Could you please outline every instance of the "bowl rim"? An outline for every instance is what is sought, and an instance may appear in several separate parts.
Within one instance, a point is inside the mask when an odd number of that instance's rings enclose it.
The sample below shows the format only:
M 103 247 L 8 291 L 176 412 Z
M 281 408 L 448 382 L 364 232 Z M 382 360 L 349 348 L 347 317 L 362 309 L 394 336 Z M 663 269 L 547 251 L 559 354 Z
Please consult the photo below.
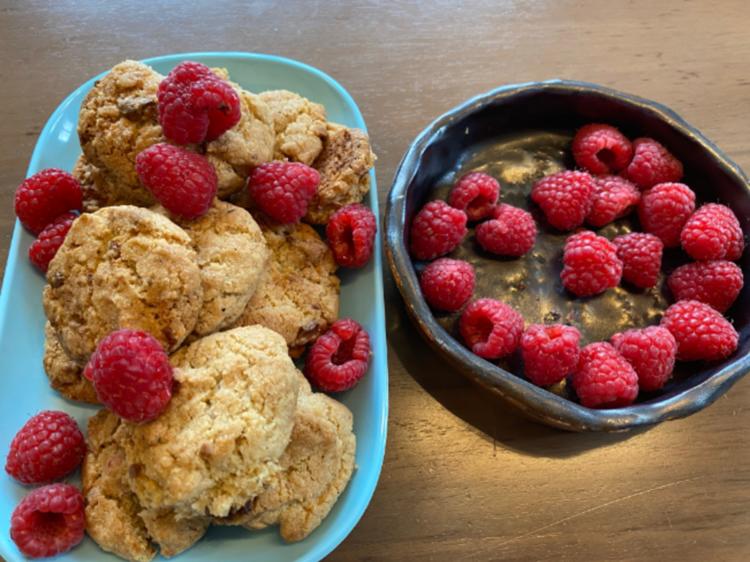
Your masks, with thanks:
M 505 85 L 475 96 L 447 111 L 422 130 L 410 145 L 397 168 L 391 188 L 386 199 L 384 223 L 386 257 L 397 287 L 403 298 L 408 314 L 431 346 L 445 356 L 463 375 L 489 389 L 536 420 L 561 429 L 576 431 L 618 431 L 656 424 L 666 420 L 682 418 L 701 410 L 712 403 L 750 370 L 750 354 L 739 357 L 710 375 L 705 381 L 666 398 L 626 407 L 600 410 L 588 408 L 550 392 L 472 353 L 450 334 L 436 321 L 419 288 L 418 279 L 405 244 L 404 227 L 406 220 L 406 191 L 417 171 L 420 158 L 433 139 L 466 116 L 499 101 L 506 103 L 516 97 L 539 92 L 572 93 L 589 93 L 610 98 L 639 109 L 664 122 L 707 152 L 713 161 L 732 179 L 750 189 L 748 177 L 722 150 L 674 111 L 660 103 L 593 83 L 561 79 Z

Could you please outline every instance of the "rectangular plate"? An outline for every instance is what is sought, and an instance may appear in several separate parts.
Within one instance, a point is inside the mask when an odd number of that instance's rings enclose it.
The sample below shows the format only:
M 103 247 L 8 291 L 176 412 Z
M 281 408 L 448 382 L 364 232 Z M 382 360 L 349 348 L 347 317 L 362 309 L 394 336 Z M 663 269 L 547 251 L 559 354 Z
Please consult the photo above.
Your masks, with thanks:
M 241 528 L 215 527 L 195 546 L 175 559 L 183 561 L 220 560 L 227 562 L 250 560 L 276 561 L 321 559 L 343 541 L 364 513 L 377 484 L 385 449 L 388 402 L 387 347 L 385 334 L 380 237 L 377 236 L 372 262 L 359 271 L 341 271 L 341 317 L 353 317 L 366 328 L 370 336 L 373 354 L 369 372 L 355 389 L 335 397 L 352 409 L 357 440 L 356 469 L 348 486 L 324 522 L 306 539 L 298 543 L 284 544 L 275 528 L 252 533 Z M 44 279 L 29 262 L 26 254 L 33 237 L 16 221 L 0 297 L 0 356 L 2 360 L 2 391 L 0 395 L 0 459 L 4 463 L 12 437 L 29 417 L 44 409 L 60 409 L 73 415 L 83 429 L 96 408 L 67 401 L 50 388 L 42 366 L 45 320 L 41 300 Z M 325 106 L 329 120 L 366 130 L 362 115 L 349 93 L 328 75 L 303 63 L 268 55 L 227 52 L 214 53 L 191 53 L 158 57 L 143 61 L 164 75 L 182 60 L 195 60 L 212 67 L 226 67 L 233 81 L 254 92 L 272 89 L 289 89 Z M 34 150 L 27 175 L 52 167 L 71 170 L 80 151 L 76 130 L 80 105 L 86 94 L 100 76 L 88 81 L 66 98 L 47 121 Z M 13 481 L 4 471 L 0 477 L 0 553 L 8 562 L 24 560 L 9 536 L 9 525 L 12 509 L 29 490 Z M 87 537 L 84 542 L 58 560 L 120 560 L 113 555 L 105 554 Z M 376 180 L 374 170 L 370 174 L 369 206 L 378 217 Z M 69 481 L 79 483 L 77 472 Z

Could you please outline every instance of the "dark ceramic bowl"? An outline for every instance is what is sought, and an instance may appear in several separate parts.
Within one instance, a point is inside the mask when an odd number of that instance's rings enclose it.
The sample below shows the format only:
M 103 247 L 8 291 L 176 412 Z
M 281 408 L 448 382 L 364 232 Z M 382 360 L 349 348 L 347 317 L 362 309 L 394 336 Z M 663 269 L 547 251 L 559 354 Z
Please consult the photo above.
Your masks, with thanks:
M 400 164 L 387 201 L 385 222 L 387 258 L 411 319 L 433 347 L 459 371 L 538 421 L 567 430 L 616 431 L 687 416 L 709 405 L 750 370 L 750 291 L 747 286 L 727 314 L 740 333 L 739 349 L 731 358 L 719 364 L 679 363 L 673 379 L 658 393 L 642 393 L 634 405 L 624 408 L 596 410 L 580 406 L 564 382 L 548 390 L 533 385 L 517 373 L 523 372 L 516 358 L 496 365 L 473 354 L 462 345 L 456 331 L 456 315 L 433 314 L 423 298 L 418 285 L 418 272 L 424 264 L 412 263 L 407 248 L 408 227 L 415 212 L 429 199 L 444 198 L 455 178 L 470 170 L 485 170 L 501 180 L 503 201 L 532 211 L 541 230 L 533 251 L 518 260 L 499 259 L 483 254 L 474 241 L 473 229 L 452 256 L 473 262 L 477 272 L 477 286 L 474 297 L 487 296 L 506 301 L 521 311 L 527 322 L 563 322 L 575 325 L 582 331 L 582 344 L 605 339 L 625 328 L 656 324 L 669 302 L 663 276 L 687 259 L 678 249 L 665 252 L 662 278 L 657 288 L 643 292 L 623 286 L 589 299 L 575 299 L 564 293 L 559 280 L 561 251 L 566 234 L 550 230 L 527 197 L 535 179 L 563 168 L 572 168 L 569 146 L 574 131 L 584 123 L 603 122 L 615 125 L 629 137 L 649 136 L 661 141 L 685 164 L 684 182 L 693 188 L 700 202 L 718 200 L 730 206 L 739 218 L 746 236 L 750 230 L 750 191 L 746 175 L 708 139 L 668 108 L 650 101 L 588 83 L 555 80 L 502 87 L 474 98 L 438 118 L 413 141 Z M 631 230 L 641 230 L 632 215 L 598 231 L 609 238 Z M 740 264 L 748 279 L 750 252 L 745 252 Z

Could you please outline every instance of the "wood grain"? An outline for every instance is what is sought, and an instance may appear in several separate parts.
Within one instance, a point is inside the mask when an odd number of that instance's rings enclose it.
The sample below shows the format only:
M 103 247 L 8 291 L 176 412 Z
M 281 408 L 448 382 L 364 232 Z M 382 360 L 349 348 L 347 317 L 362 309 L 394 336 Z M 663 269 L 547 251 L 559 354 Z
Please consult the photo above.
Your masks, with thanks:
M 0 5 L 0 239 L 0 264 L 5 262 L 13 222 L 12 199 L 15 186 L 21 181 L 40 128 L 60 100 L 84 80 L 125 58 L 140 58 L 178 51 L 235 50 L 269 52 L 303 60 L 333 75 L 353 94 L 364 114 L 379 157 L 377 168 L 382 202 L 400 157 L 412 138 L 434 117 L 468 97 L 504 83 L 560 77 L 597 82 L 664 102 L 702 130 L 744 168 L 750 171 L 750 49 L 745 2 L 738 0 L 717 3 L 675 1 L 576 2 L 571 0 L 387 2 L 208 2 L 60 0 L 56 2 L 1 0 Z M 330 560 L 404 560 L 496 559 L 534 561 L 588 560 L 741 561 L 750 558 L 750 380 L 742 381 L 707 411 L 645 431 L 616 435 L 579 435 L 562 433 L 527 422 L 450 371 L 431 354 L 410 325 L 388 277 L 387 287 L 391 408 L 388 449 L 379 487 L 364 518 Z

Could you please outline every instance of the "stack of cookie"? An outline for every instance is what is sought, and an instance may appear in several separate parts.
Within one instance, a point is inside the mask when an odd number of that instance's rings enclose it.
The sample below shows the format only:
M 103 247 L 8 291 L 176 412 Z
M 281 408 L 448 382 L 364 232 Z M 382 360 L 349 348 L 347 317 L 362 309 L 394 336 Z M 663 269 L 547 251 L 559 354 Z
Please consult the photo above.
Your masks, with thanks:
M 207 214 L 191 221 L 169 214 L 140 182 L 135 167 L 136 154 L 165 139 L 158 121 L 157 92 L 162 76 L 141 63 L 126 60 L 96 84 L 80 108 L 79 134 L 83 153 L 73 170 L 84 191 L 84 212 L 74 223 L 49 267 L 43 301 L 47 318 L 44 366 L 52 387 L 68 399 L 97 403 L 96 392 L 82 371 L 99 340 L 121 327 L 147 331 L 164 346 L 174 367 L 175 388 L 166 412 L 150 423 L 132 424 L 103 409 L 89 422 L 89 451 L 82 470 L 88 534 L 104 549 L 131 560 L 151 560 L 158 548 L 165 557 L 175 555 L 198 541 L 210 524 L 240 525 L 253 530 L 277 524 L 285 541 L 301 540 L 319 525 L 345 487 L 353 471 L 355 446 L 351 412 L 339 402 L 314 391 L 292 362 L 338 318 L 339 284 L 333 255 L 313 225 L 324 225 L 340 207 L 361 201 L 369 189 L 369 171 L 375 160 L 365 133 L 326 121 L 324 107 L 289 91 L 273 91 L 253 94 L 230 82 L 240 98 L 240 122 L 214 140 L 187 148 L 205 156 L 217 172 L 218 194 Z M 301 223 L 279 225 L 252 209 L 244 188 L 252 168 L 278 158 L 311 165 L 320 173 L 320 185 Z M 213 69 L 219 77 L 229 80 L 225 70 Z

